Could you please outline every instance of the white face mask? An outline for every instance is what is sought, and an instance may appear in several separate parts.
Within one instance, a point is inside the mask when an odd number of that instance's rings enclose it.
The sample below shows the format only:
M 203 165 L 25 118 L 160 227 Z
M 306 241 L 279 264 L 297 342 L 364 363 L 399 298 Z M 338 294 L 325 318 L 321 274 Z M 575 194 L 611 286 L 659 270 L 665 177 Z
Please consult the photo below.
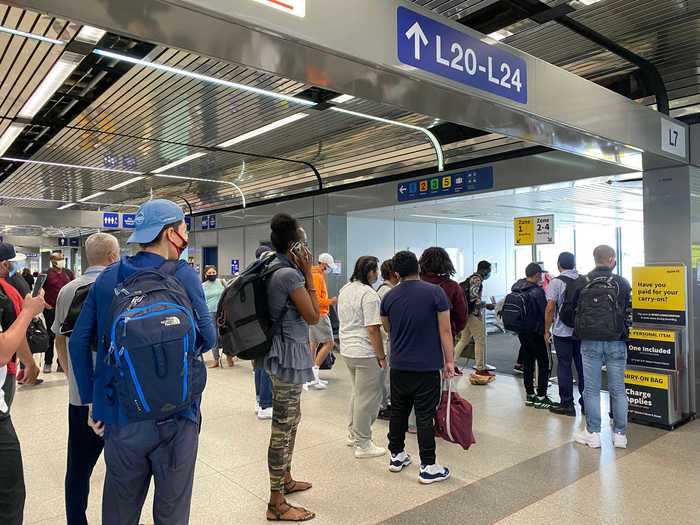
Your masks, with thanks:
M 58 268 L 62 269 L 66 267 L 66 263 L 65 259 L 60 260 L 56 261 L 55 262 L 55 266 Z

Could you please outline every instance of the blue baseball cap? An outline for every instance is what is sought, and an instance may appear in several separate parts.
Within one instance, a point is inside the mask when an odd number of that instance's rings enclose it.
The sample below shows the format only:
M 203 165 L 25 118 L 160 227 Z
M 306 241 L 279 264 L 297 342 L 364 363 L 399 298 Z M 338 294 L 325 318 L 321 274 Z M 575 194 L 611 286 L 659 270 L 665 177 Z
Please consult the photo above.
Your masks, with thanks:
M 166 225 L 172 224 L 184 220 L 184 212 L 179 206 L 170 200 L 162 199 L 155 199 L 147 202 L 140 206 L 136 214 L 134 223 L 135 227 L 134 231 L 127 242 L 131 244 L 147 244 L 153 241 L 159 234 Z

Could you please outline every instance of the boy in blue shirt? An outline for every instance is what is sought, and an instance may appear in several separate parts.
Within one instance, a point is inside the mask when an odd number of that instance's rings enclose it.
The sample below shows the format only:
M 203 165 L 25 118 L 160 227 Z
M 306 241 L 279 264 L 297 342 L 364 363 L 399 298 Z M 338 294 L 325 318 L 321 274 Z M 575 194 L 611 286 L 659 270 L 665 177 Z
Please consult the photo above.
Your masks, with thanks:
M 141 251 L 110 266 L 98 277 L 85 302 L 69 342 L 70 355 L 82 403 L 91 403 L 91 424 L 97 433 L 104 433 L 107 470 L 103 496 L 102 521 L 104 525 L 138 524 L 152 475 L 155 481 L 153 513 L 156 524 L 188 524 L 200 420 L 200 397 L 195 398 L 190 407 L 163 420 L 129 421 L 117 398 L 113 382 L 113 368 L 105 362 L 110 342 L 105 331 L 113 319 L 111 310 L 117 284 L 142 269 L 159 267 L 169 260 L 177 261 L 187 245 L 187 230 L 182 209 L 171 201 L 158 199 L 143 204 L 136 213 L 135 230 L 127 242 L 141 245 Z M 196 348 L 205 353 L 217 343 L 216 331 L 208 310 L 198 275 L 190 266 L 182 261 L 173 273 L 186 292 L 194 309 L 197 325 Z M 97 353 L 94 370 L 90 341 L 97 341 Z

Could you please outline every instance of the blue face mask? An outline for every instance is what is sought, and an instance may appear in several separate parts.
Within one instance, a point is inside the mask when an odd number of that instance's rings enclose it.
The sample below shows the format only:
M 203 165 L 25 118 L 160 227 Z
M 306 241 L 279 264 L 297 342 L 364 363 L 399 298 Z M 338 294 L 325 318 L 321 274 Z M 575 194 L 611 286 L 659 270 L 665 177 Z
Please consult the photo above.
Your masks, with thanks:
M 485 274 L 484 273 L 483 280 L 488 280 L 491 274 L 491 272 L 490 271 Z
M 8 272 L 8 277 L 10 278 L 14 276 L 16 274 L 17 270 L 15 264 L 11 264 L 10 268 Z

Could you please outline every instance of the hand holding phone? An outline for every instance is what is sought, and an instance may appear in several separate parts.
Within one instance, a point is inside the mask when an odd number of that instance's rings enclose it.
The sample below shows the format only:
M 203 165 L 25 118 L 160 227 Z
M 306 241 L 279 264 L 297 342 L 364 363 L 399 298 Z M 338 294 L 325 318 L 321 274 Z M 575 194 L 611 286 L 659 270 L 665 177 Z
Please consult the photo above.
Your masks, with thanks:
M 32 297 L 37 297 L 39 294 L 44 285 L 48 275 L 43 273 L 38 275 L 35 281 L 34 286 L 32 292 Z

